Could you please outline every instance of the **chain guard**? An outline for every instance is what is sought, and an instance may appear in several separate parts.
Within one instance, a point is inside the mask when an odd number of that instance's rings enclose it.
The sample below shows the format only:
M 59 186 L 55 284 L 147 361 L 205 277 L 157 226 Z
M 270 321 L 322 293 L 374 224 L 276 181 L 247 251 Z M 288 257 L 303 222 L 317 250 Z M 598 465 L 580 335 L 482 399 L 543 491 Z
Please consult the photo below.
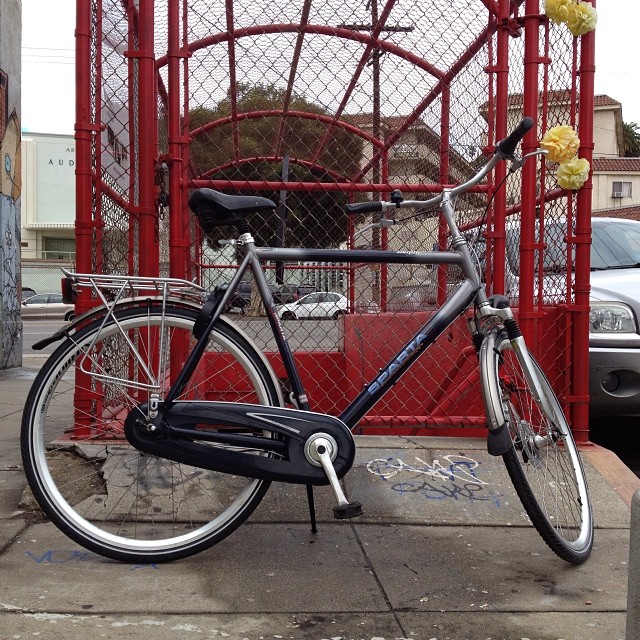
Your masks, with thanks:
M 147 420 L 148 405 L 141 405 L 130 412 L 125 422 L 125 434 L 130 444 L 143 452 L 199 468 L 247 477 L 298 484 L 328 485 L 328 479 L 323 469 L 309 462 L 305 455 L 305 444 L 314 434 L 322 433 L 330 435 L 337 443 L 337 455 L 333 463 L 338 478 L 343 477 L 352 466 L 355 455 L 355 444 L 351 432 L 343 422 L 332 416 L 293 409 L 252 404 L 189 401 L 176 403 L 167 410 L 160 409 L 158 416 L 151 421 Z M 237 448 L 224 447 L 221 442 L 216 442 L 216 426 L 220 434 Z M 262 451 L 267 455 L 257 455 L 256 450 Z

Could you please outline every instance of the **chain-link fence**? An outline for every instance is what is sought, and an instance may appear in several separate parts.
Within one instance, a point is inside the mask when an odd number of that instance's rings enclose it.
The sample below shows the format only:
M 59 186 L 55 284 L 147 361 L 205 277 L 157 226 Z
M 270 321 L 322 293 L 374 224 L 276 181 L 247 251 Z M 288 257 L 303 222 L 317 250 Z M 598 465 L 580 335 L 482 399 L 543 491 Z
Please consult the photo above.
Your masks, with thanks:
M 256 0 L 142 0 L 128 5 L 117 0 L 93 0 L 90 12 L 79 15 L 79 50 L 86 60 L 87 84 L 79 93 L 87 122 L 80 121 L 79 164 L 91 178 L 83 183 L 87 219 L 79 237 L 79 262 L 98 272 L 169 274 L 197 280 L 209 287 L 228 281 L 237 264 L 235 250 L 199 233 L 186 206 L 189 189 L 205 186 L 231 193 L 261 194 L 277 203 L 276 213 L 249 220 L 258 245 L 297 247 L 360 247 L 412 251 L 446 247 L 448 241 L 436 211 L 419 211 L 388 229 L 366 228 L 376 217 L 348 217 L 343 208 L 347 202 L 384 198 L 397 188 L 407 197 L 425 197 L 472 175 L 496 143 L 524 115 L 536 115 L 537 127 L 522 145 L 525 152 L 533 150 L 544 131 L 557 124 L 577 124 L 579 111 L 593 106 L 592 85 L 582 86 L 591 54 L 561 25 L 550 25 L 535 2 L 468 0 L 387 0 L 271 2 Z M 522 325 L 567 407 L 586 407 L 584 371 L 572 370 L 573 349 L 587 350 L 584 338 L 576 342 L 575 326 L 585 326 L 585 305 L 575 304 L 573 246 L 584 241 L 575 220 L 589 216 L 589 202 L 557 189 L 553 167 L 531 161 L 520 176 L 498 171 L 481 187 L 457 201 L 459 220 L 485 266 L 489 289 L 508 293 L 519 308 Z M 313 408 L 337 414 L 441 302 L 460 275 L 448 268 L 345 264 L 266 264 L 274 294 L 281 304 L 300 303 L 303 295 L 334 294 L 340 305 L 324 318 L 302 321 L 293 306 L 285 324 L 296 353 Z M 401 432 L 447 433 L 484 424 L 474 360 L 463 318 L 458 321 L 361 424 L 367 430 L 392 423 Z M 245 282 L 230 312 L 283 373 L 260 308 L 251 303 L 251 281 Z M 546 264 L 557 257 L 560 266 L 555 278 L 540 277 Z M 579 131 L 587 147 L 592 133 L 588 121 Z M 507 190 L 496 190 L 504 177 Z

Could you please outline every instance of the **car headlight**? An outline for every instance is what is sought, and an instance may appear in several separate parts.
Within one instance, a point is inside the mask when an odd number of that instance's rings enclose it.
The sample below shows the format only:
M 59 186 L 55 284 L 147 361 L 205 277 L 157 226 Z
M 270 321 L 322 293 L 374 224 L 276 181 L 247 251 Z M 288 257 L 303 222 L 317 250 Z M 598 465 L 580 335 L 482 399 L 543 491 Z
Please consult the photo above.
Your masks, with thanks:
M 595 333 L 605 333 L 616 332 L 637 333 L 637 326 L 634 314 L 632 310 L 628 305 L 618 302 L 592 302 L 589 316 L 590 332 Z

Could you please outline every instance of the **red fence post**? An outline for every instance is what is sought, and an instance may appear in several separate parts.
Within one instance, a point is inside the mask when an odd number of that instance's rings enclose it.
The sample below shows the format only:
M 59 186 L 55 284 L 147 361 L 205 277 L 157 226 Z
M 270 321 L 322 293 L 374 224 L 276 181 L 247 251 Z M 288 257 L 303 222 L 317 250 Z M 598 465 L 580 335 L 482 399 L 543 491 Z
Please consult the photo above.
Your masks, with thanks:
M 534 266 L 535 252 L 539 247 L 536 241 L 536 190 L 537 184 L 536 163 L 529 162 L 522 168 L 520 258 L 519 287 L 519 320 L 523 335 L 532 345 L 535 338 L 534 307 L 534 291 L 535 271 Z M 538 88 L 539 36 L 540 21 L 538 0 L 527 0 L 525 4 L 524 29 L 525 44 L 524 71 L 523 115 L 532 117 L 535 125 L 524 138 L 521 146 L 523 155 L 536 149 L 537 143 Z
M 572 340 L 571 344 L 572 368 L 572 405 L 571 421 L 575 436 L 578 441 L 589 441 L 589 318 L 590 292 L 591 205 L 592 199 L 592 178 L 590 173 L 587 183 L 577 193 L 577 208 L 575 230 L 575 242 L 576 249 L 574 291 L 575 295 L 574 311 L 571 315 Z M 595 53 L 595 31 L 581 36 L 580 77 L 580 102 L 579 109 L 580 145 L 579 156 L 587 160 L 592 166 L 594 145 L 593 136 Z
M 139 238 L 138 243 L 140 275 L 155 276 L 159 274 L 159 252 L 158 221 L 155 206 L 156 193 L 155 174 L 157 155 L 157 121 L 156 76 L 154 45 L 154 0 L 140 0 L 138 26 L 138 50 L 129 54 L 138 58 L 138 109 L 137 120 L 138 170 L 139 200 L 137 204 L 137 211 L 139 215 Z

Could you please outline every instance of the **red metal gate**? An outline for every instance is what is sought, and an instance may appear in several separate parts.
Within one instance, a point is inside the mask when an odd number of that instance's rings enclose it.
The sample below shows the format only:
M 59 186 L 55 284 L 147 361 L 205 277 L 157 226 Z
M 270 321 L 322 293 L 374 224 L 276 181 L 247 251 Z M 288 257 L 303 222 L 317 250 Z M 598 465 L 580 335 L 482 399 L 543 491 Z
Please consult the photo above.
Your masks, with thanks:
M 266 195 L 279 204 L 277 217 L 252 220 L 258 243 L 291 246 L 364 246 L 410 250 L 447 244 L 436 215 L 429 211 L 386 230 L 358 233 L 370 220 L 349 220 L 342 210 L 346 201 L 385 197 L 394 189 L 425 197 L 472 174 L 475 166 L 524 114 L 534 116 L 537 125 L 523 140 L 522 152 L 532 151 L 545 131 L 558 124 L 579 125 L 580 156 L 591 161 L 593 105 L 593 33 L 574 38 L 563 24 L 549 24 L 539 0 L 360 0 L 348 3 L 305 0 L 283 3 L 264 0 L 79 0 L 77 14 L 77 270 L 195 278 L 210 287 L 228 279 L 235 266 L 234 252 L 214 247 L 198 234 L 186 206 L 188 190 L 198 186 Z M 528 162 L 522 173 L 497 190 L 507 171 L 501 166 L 483 187 L 457 202 L 462 222 L 486 252 L 487 281 L 496 293 L 506 290 L 510 219 L 520 227 L 518 314 L 525 333 L 570 414 L 578 440 L 588 438 L 588 334 L 590 181 L 576 193 L 559 189 L 550 163 Z M 345 293 L 351 312 L 340 321 L 290 324 L 312 405 L 334 414 L 355 394 L 457 278 L 452 271 L 361 265 L 269 265 L 274 289 L 287 296 L 301 289 Z M 360 425 L 369 434 L 391 425 L 396 433 L 474 433 L 484 422 L 472 354 L 462 319 Z M 561 283 L 537 277 L 547 251 L 563 252 L 571 263 Z M 237 318 L 260 346 L 270 350 L 259 308 Z M 567 218 L 566 230 L 556 223 Z

